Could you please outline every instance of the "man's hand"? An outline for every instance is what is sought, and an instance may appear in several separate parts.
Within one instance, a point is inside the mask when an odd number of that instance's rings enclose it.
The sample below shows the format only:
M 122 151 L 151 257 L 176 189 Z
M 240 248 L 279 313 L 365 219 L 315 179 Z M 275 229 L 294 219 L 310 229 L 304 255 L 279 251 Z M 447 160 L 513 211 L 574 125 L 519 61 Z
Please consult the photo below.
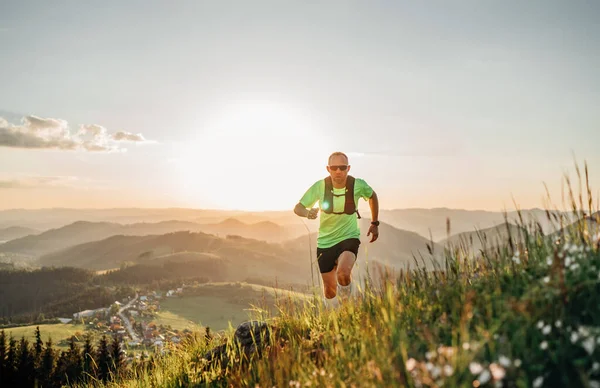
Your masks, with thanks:
M 377 240 L 379 235 L 378 228 L 378 226 L 374 225 L 370 225 L 367 235 L 368 236 L 372 235 L 370 242 L 371 243 Z
M 310 208 L 312 209 L 308 210 L 307 217 L 309 219 L 316 219 L 319 211 L 319 208 Z

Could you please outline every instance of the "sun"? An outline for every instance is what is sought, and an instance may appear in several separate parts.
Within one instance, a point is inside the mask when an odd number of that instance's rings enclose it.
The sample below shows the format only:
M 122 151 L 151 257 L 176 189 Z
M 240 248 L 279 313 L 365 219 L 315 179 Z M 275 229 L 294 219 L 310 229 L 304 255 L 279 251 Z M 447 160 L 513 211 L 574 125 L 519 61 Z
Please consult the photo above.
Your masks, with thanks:
M 307 113 L 283 104 L 266 101 L 247 101 L 231 104 L 219 111 L 199 129 L 195 140 L 184 148 L 177 167 L 180 184 L 178 195 L 196 206 L 224 209 L 253 210 L 280 210 L 293 208 L 308 187 L 326 174 L 325 167 L 330 148 L 331 141 L 324 131 L 323 124 Z

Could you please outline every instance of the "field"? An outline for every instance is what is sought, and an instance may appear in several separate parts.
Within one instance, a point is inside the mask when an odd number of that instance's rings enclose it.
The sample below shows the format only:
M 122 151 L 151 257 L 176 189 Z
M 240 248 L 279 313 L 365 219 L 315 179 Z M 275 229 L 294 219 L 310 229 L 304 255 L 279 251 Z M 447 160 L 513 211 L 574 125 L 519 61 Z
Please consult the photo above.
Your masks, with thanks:
M 157 324 L 170 325 L 174 328 L 179 329 L 187 328 L 192 330 L 208 326 L 214 331 L 228 330 L 229 325 L 235 327 L 244 321 L 252 319 L 268 310 L 270 315 L 277 313 L 274 307 L 276 297 L 303 297 L 299 293 L 275 289 L 271 287 L 253 284 L 223 282 L 225 283 L 208 283 L 186 291 L 190 295 L 164 299 L 161 303 L 161 308 L 154 320 Z M 262 310 L 257 312 L 256 308 Z
M 244 305 L 228 302 L 221 297 L 213 296 L 189 296 L 191 297 L 174 298 L 170 298 L 161 302 L 161 310 L 158 314 L 157 318 L 152 320 L 157 324 L 170 325 L 175 329 L 183 329 L 187 328 L 192 330 L 207 326 L 215 331 L 228 329 L 229 321 L 234 326 L 248 319 L 248 314 Z
M 59 342 L 68 338 L 73 335 L 83 334 L 85 329 L 84 325 L 80 324 L 65 324 L 60 323 L 56 324 L 40 325 L 39 326 L 42 338 L 45 344 L 49 337 L 51 337 L 55 348 L 66 349 L 68 345 L 59 345 Z M 29 326 L 26 326 L 4 329 L 7 336 L 11 335 L 18 340 L 24 336 L 29 342 L 31 344 L 35 342 L 35 332 L 37 325 L 33 325 Z

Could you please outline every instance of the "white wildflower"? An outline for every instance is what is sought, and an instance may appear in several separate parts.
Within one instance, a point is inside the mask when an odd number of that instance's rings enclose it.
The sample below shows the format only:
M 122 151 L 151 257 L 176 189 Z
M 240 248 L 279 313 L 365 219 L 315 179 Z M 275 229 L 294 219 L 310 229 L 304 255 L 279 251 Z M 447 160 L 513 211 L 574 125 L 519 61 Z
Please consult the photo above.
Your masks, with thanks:
M 427 362 L 426 367 L 428 371 L 432 371 L 434 367 L 434 366 L 431 362 Z
M 594 362 L 592 366 L 592 370 L 595 371 L 599 370 L 600 368 L 600 363 L 598 362 Z
M 572 264 L 570 267 L 569 267 L 571 271 L 573 271 L 579 268 L 579 264 L 577 263 Z
M 413 358 L 410 358 L 406 363 L 406 368 L 408 371 L 412 371 L 415 367 L 417 365 L 417 361 Z
M 570 338 L 571 342 L 574 343 L 579 339 L 579 334 L 578 336 L 577 332 L 572 332 Z
M 550 279 L 550 278 L 549 276 L 545 276 L 543 279 L 544 284 L 545 283 L 549 283 Z
M 540 348 L 540 349 L 545 350 L 548 348 L 548 343 L 547 341 L 543 341 L 542 343 L 541 341 Z
M 429 360 L 435 356 L 435 352 L 429 351 L 427 353 L 426 351 L 426 356 L 427 360 Z
M 469 365 L 469 369 L 472 374 L 475 375 L 480 374 L 483 369 L 482 365 L 479 363 L 475 362 L 471 362 Z
M 537 328 L 541 330 L 544 326 L 544 322 L 542 321 L 538 321 L 537 326 Z
M 479 375 L 478 379 L 481 385 L 485 384 L 489 381 L 491 376 L 490 372 L 486 369 Z
M 440 376 L 441 372 L 441 368 L 437 366 L 435 366 L 431 371 L 431 376 L 435 379 Z
M 509 367 L 511 362 L 509 358 L 505 356 L 501 355 L 499 358 L 499 363 L 504 367 Z
M 445 365 L 444 368 L 444 372 L 445 376 L 451 376 L 453 373 L 453 367 L 449 365 Z
M 533 387 L 534 388 L 540 388 L 542 386 L 544 379 L 541 375 L 534 380 L 532 385 Z
M 501 366 L 495 363 L 491 363 L 489 368 L 494 379 L 495 380 L 502 380 L 505 376 L 505 369 Z
M 570 267 L 572 262 L 572 261 L 571 257 L 567 257 L 565 260 L 565 267 Z
M 592 388 L 600 388 L 600 382 L 592 380 L 590 380 L 589 383 L 589 387 Z
M 513 262 L 517 264 L 520 264 L 521 263 L 520 258 L 515 256 L 515 257 L 512 258 Z
M 549 266 L 551 266 L 553 264 L 553 260 L 551 256 L 548 256 L 546 260 L 546 264 Z
M 578 329 L 579 334 L 583 337 L 588 337 L 590 334 L 589 329 L 587 327 L 581 326 Z
M 520 367 L 522 363 L 520 359 L 515 359 L 513 363 L 515 367 L 519 368 Z
M 468 342 L 464 342 L 462 345 L 463 349 L 465 350 L 469 350 L 470 348 L 470 344 Z
M 542 332 L 544 335 L 548 335 L 551 331 L 551 327 L 550 325 L 546 325 L 542 330 Z
M 557 328 L 561 328 L 562 324 L 563 323 L 559 320 L 558 319 L 555 323 L 555 327 Z
M 588 337 L 582 344 L 585 349 L 590 355 L 594 352 L 595 346 L 595 342 L 593 337 Z

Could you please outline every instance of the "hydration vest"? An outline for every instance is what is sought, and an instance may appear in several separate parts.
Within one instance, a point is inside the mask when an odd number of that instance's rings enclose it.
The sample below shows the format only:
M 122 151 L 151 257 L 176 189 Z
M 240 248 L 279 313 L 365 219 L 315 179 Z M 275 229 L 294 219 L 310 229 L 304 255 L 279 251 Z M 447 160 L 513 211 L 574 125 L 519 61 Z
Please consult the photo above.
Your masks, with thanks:
M 351 215 L 356 212 L 359 219 L 361 218 L 356 206 L 354 198 L 354 188 L 355 178 L 349 175 L 348 174 L 346 181 L 345 194 L 335 194 L 333 191 L 333 185 L 331 176 L 329 176 L 324 179 L 325 183 L 324 199 L 321 208 L 322 211 L 328 214 L 346 214 Z M 340 196 L 345 196 L 344 212 L 333 212 L 333 196 L 339 197 Z

